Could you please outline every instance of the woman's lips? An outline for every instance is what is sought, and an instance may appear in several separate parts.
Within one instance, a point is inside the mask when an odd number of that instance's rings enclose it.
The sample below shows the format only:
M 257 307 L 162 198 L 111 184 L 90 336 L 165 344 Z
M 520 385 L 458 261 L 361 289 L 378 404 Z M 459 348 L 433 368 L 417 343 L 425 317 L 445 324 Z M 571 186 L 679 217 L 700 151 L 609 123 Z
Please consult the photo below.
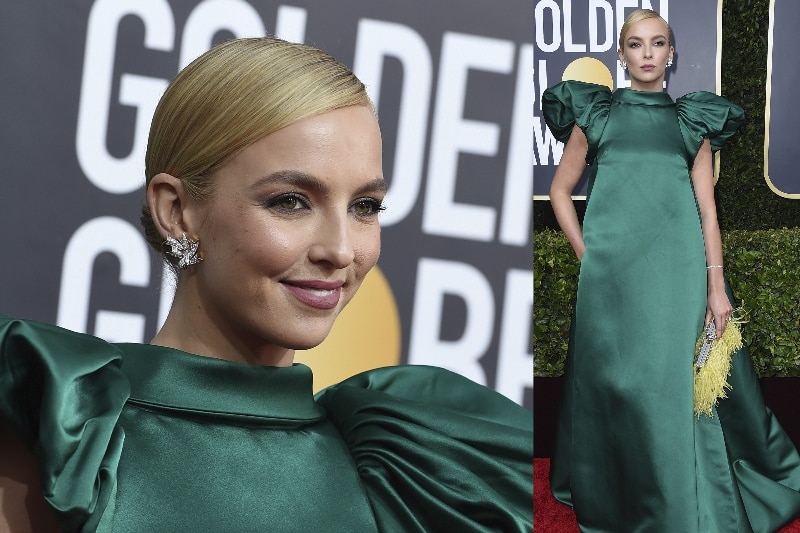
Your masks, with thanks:
M 656 68 L 655 67 L 654 65 L 643 65 L 641 68 L 646 71 L 651 71 Z
M 311 280 L 300 280 L 298 281 L 284 281 L 283 284 L 290 293 L 296 298 L 307 305 L 322 310 L 329 310 L 334 308 L 338 305 L 341 295 L 341 288 L 345 282 L 337 281 Z

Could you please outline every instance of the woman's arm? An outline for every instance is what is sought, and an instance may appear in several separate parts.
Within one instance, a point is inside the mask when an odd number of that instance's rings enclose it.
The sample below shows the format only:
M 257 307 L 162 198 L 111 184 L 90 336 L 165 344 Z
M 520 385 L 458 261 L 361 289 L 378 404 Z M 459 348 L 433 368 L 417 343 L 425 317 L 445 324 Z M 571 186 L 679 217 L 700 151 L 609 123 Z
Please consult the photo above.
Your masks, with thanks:
M 560 227 L 569 241 L 578 258 L 582 257 L 585 247 L 582 232 L 571 196 L 586 168 L 585 160 L 588 148 L 587 140 L 584 133 L 578 126 L 574 126 L 572 132 L 563 152 L 562 157 L 554 175 L 550 190 L 550 199 L 553 210 Z
M 708 283 L 708 297 L 705 324 L 709 324 L 713 318 L 718 337 L 722 335 L 727 322 L 732 315 L 733 309 L 725 290 L 723 270 L 723 258 L 721 238 L 714 197 L 712 153 L 709 140 L 705 139 L 695 159 L 691 174 L 693 184 L 700 212 L 706 255 L 706 265 L 713 267 L 707 269 Z
M 34 457 L 10 429 L 0 422 L 0 533 L 55 533 L 61 531 L 55 513 L 42 497 L 39 479 L 39 470 Z

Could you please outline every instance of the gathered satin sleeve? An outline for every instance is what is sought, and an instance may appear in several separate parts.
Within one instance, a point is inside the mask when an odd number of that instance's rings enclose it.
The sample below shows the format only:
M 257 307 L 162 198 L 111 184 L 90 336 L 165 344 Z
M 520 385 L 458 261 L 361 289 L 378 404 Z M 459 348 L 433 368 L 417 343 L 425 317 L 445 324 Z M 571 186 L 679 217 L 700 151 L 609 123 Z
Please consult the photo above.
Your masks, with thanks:
M 365 372 L 321 392 L 317 399 L 344 438 L 354 460 L 380 530 L 386 532 L 419 533 L 437 531 L 456 531 L 460 533 L 532 532 L 532 489 L 533 437 L 531 413 L 498 393 L 451 372 L 426 366 L 399 366 Z
M 693 161 L 704 139 L 708 138 L 710 142 L 712 151 L 717 152 L 737 130 L 745 118 L 745 113 L 741 107 L 732 103 L 728 100 L 711 92 L 701 91 L 690 93 L 677 99 L 676 104 L 679 124 L 684 141 L 687 153 Z
M 576 124 L 586 135 L 588 146 L 586 160 L 589 165 L 594 161 L 599 143 L 609 115 L 612 97 L 610 89 L 605 86 L 576 81 L 564 81 L 544 91 L 542 98 L 542 112 L 546 123 L 557 140 L 566 143 L 570 136 L 573 128 Z
M 40 468 L 43 495 L 56 512 L 65 532 L 103 530 L 104 518 L 109 520 L 113 508 L 116 490 L 116 471 L 124 437 L 123 431 L 116 424 L 129 392 L 129 383 L 120 370 L 122 356 L 113 346 L 97 338 L 72 332 L 51 325 L 0 316 L 0 422 L 10 425 L 37 457 Z

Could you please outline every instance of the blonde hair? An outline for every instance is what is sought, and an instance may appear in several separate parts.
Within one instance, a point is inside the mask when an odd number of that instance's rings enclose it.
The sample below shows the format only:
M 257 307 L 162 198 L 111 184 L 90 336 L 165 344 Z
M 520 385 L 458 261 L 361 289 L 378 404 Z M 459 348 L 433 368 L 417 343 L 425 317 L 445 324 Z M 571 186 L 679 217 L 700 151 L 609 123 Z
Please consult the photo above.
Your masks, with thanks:
M 237 39 L 216 46 L 193 61 L 174 78 L 160 100 L 152 120 L 145 161 L 146 185 L 158 173 L 167 173 L 180 179 L 188 193 L 201 202 L 213 193 L 213 181 L 209 175 L 251 144 L 267 135 L 304 118 L 352 105 L 372 106 L 363 84 L 349 68 L 328 54 L 311 46 L 266 37 Z M 152 247 L 163 254 L 163 240 L 155 228 L 149 208 L 144 205 L 141 219 L 146 238 Z
M 656 11 L 649 9 L 637 9 L 630 14 L 625 20 L 620 30 L 619 41 L 619 46 L 621 50 L 624 46 L 624 41 L 632 26 L 640 21 L 652 18 L 658 18 L 663 22 L 667 30 L 667 36 L 670 46 L 672 45 L 671 30 L 667 22 Z

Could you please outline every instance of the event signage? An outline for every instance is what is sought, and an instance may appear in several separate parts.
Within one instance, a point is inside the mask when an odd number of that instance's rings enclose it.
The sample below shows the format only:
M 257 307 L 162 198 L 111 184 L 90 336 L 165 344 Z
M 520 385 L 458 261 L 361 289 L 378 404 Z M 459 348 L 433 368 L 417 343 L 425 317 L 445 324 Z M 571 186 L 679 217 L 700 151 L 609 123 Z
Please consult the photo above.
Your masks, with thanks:
M 526 0 L 412 0 L 405 2 L 298 0 L 289 2 L 244 0 L 76 0 L 68 2 L 5 2 L 0 10 L 2 122 L 3 188 L 0 198 L 0 313 L 50 322 L 115 341 L 146 342 L 155 334 L 170 305 L 173 281 L 146 245 L 137 221 L 143 198 L 143 157 L 150 119 L 160 95 L 178 70 L 215 43 L 234 37 L 273 35 L 322 47 L 355 69 L 366 83 L 379 112 L 384 142 L 384 172 L 390 186 L 382 219 L 383 252 L 377 268 L 334 330 L 335 351 L 321 347 L 298 357 L 324 376 L 326 367 L 340 370 L 356 360 L 354 368 L 406 363 L 439 365 L 488 385 L 529 408 L 532 403 L 532 186 L 531 121 L 533 47 L 531 41 L 532 4 Z

